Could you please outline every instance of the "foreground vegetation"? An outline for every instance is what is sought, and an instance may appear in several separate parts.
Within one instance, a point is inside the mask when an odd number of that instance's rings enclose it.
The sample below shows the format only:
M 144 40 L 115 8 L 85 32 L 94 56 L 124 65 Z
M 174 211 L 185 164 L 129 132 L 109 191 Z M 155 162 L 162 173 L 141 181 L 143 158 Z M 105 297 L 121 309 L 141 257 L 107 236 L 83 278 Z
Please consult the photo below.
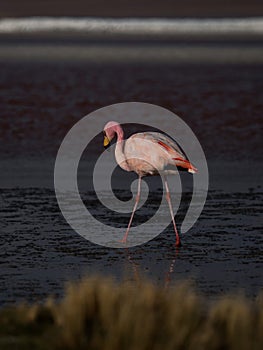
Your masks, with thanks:
M 75 284 L 70 284 L 67 288 L 65 298 L 59 303 L 49 300 L 43 305 L 24 305 L 2 309 L 0 313 L 0 349 L 75 349 L 122 350 L 131 349 L 140 350 L 171 349 L 218 350 L 231 349 L 242 350 L 263 349 L 263 295 L 259 296 L 256 300 L 250 301 L 241 296 L 235 297 L 225 297 L 212 304 L 208 304 L 193 292 L 189 285 L 185 284 L 171 290 L 161 289 L 156 287 L 149 283 L 143 283 L 136 285 L 129 283 L 116 284 L 111 280 L 106 280 L 102 278 L 89 278 Z

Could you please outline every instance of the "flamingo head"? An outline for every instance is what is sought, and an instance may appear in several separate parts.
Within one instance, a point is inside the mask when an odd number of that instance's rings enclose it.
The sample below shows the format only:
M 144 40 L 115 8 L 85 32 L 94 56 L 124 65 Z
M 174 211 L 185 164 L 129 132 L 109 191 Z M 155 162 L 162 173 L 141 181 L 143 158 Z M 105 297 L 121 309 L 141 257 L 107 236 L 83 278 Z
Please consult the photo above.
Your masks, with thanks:
M 123 132 L 121 127 L 119 123 L 113 121 L 109 121 L 105 126 L 103 131 L 104 135 L 104 147 L 105 149 L 109 147 L 110 145 L 110 143 L 117 133 L 117 137 L 123 137 Z

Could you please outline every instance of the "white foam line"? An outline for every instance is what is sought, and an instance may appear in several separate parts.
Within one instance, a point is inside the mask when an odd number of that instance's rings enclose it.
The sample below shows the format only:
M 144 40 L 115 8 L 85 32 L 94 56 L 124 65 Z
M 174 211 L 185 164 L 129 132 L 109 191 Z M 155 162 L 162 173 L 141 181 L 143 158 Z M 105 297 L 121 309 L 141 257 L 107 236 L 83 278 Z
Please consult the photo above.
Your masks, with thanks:
M 66 17 L 62 18 L 44 17 L 32 17 L 28 18 L 10 18 L 0 20 L 0 34 L 15 33 L 26 33 L 67 31 L 88 33 L 92 34 L 123 35 L 136 35 L 140 34 L 149 35 L 176 35 L 189 34 L 198 35 L 233 34 L 240 35 L 244 34 L 249 35 L 263 35 L 263 17 L 241 18 L 194 19 L 137 19 L 133 18 L 127 19 L 87 18 L 76 18 Z

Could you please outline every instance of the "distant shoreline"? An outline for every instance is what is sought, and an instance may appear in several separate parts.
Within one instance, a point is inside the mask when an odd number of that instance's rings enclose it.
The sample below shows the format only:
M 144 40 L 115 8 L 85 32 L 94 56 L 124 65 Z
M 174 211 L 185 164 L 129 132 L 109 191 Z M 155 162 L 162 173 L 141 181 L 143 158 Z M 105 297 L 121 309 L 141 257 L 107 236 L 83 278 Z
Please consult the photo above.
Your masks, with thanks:
M 182 36 L 202 37 L 204 36 L 210 38 L 216 36 L 221 36 L 225 39 L 230 36 L 249 36 L 262 38 L 263 30 L 263 17 L 257 16 L 255 17 L 232 18 L 234 19 L 224 18 L 186 18 L 169 19 L 161 18 L 127 18 L 114 18 L 70 17 L 30 17 L 7 19 L 0 19 L 0 34 L 25 33 L 60 33 L 64 32 L 75 33 L 82 33 L 86 35 L 108 37 L 116 36 L 129 37 L 133 36 L 158 38 L 163 37 L 178 37 Z

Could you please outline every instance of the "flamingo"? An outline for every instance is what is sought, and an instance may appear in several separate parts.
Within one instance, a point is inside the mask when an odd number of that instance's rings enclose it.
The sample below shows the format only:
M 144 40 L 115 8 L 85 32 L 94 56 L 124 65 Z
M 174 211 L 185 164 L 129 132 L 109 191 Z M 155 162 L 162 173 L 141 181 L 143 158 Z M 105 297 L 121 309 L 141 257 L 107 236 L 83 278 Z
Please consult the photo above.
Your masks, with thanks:
M 143 176 L 149 176 L 160 175 L 163 177 L 166 191 L 166 200 L 167 200 L 171 216 L 176 237 L 176 247 L 181 247 L 181 242 L 175 221 L 171 201 L 170 193 L 166 176 L 172 174 L 178 174 L 177 170 L 171 170 L 167 169 L 168 166 L 176 168 L 179 167 L 183 170 L 186 170 L 192 174 L 197 172 L 197 170 L 191 163 L 175 141 L 166 135 L 158 132 L 143 132 L 134 134 L 125 140 L 123 130 L 120 124 L 114 121 L 109 121 L 104 128 L 104 147 L 105 149 L 109 147 L 112 140 L 117 136 L 117 141 L 115 149 L 115 157 L 116 161 L 121 168 L 127 171 L 132 171 L 138 174 L 138 187 L 135 202 L 125 235 L 121 241 L 122 243 L 126 243 L 134 215 L 140 199 L 141 185 L 141 180 Z

